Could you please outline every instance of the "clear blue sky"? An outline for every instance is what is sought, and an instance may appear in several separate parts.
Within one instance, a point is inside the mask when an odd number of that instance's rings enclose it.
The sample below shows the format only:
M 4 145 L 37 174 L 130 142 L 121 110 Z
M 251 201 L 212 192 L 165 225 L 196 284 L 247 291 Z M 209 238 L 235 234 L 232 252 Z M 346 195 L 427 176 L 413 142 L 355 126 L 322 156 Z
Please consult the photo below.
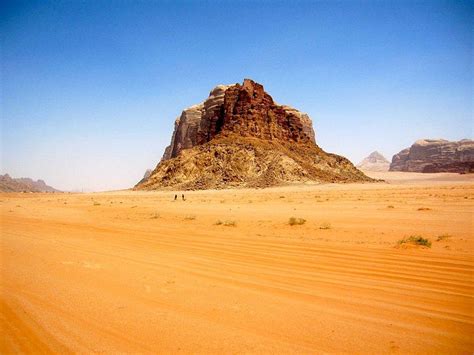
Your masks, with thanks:
M 324 150 L 344 155 L 356 163 L 373 150 L 380 150 L 387 158 L 421 138 L 443 138 L 455 140 L 472 137 L 473 102 L 473 2 L 439 1 L 351 1 L 309 2 L 287 1 L 100 1 L 2 1 L 0 6 L 1 66 L 1 170 L 15 177 L 24 176 L 43 179 L 54 187 L 67 190 L 73 189 L 100 190 L 131 187 L 141 178 L 146 168 L 155 168 L 170 138 L 174 121 L 182 109 L 205 99 L 211 88 L 220 83 L 229 84 L 251 78 L 261 83 L 277 102 L 291 105 L 309 114 L 313 120 L 318 143 Z

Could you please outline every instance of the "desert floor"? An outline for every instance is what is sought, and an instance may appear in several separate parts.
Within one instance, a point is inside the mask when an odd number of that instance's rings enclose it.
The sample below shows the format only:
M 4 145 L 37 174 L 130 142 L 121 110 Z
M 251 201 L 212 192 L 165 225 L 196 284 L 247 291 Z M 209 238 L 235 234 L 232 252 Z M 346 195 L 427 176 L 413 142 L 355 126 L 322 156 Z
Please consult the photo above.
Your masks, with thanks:
M 402 353 L 472 353 L 474 349 L 473 215 L 474 209 L 474 175 L 377 173 L 375 177 L 387 179 L 388 183 L 334 185 L 303 185 L 262 190 L 235 190 L 186 192 L 186 201 L 173 201 L 174 192 L 116 192 L 89 194 L 1 194 L 0 352 L 71 352 L 256 353 L 321 353 L 325 352 Z M 397 246 L 397 241 L 411 235 L 420 235 L 432 241 L 432 248 L 409 245 Z M 289 226 L 289 217 L 305 218 L 306 224 Z

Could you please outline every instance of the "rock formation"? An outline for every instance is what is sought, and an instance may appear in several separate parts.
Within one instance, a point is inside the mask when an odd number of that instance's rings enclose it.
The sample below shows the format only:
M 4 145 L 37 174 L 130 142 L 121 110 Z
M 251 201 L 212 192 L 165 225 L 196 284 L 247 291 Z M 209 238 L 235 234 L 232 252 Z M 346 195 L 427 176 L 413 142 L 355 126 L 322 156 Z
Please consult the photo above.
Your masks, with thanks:
M 445 172 L 466 173 L 470 173 L 474 172 L 474 141 L 467 139 L 455 142 L 439 139 L 437 140 L 427 139 L 417 141 L 409 148 L 403 150 L 393 156 L 390 166 L 390 171 L 420 172 L 426 173 Z
M 212 90 L 207 100 L 202 103 L 185 109 L 175 123 L 175 127 L 170 146 L 167 147 L 160 163 L 147 179 L 138 183 L 136 189 L 176 188 L 183 189 L 200 189 L 234 187 L 263 187 L 287 183 L 308 181 L 329 182 L 372 181 L 355 167 L 346 158 L 324 152 L 315 144 L 315 136 L 310 118 L 305 114 L 291 107 L 276 104 L 270 95 L 264 91 L 263 86 L 246 78 L 242 85 L 238 84 L 226 86 L 220 85 Z
M 42 180 L 35 181 L 29 178 L 12 178 L 7 174 L 3 175 L 0 175 L 0 192 L 60 192 L 48 185 Z
M 377 171 L 379 172 L 384 171 L 388 171 L 389 169 L 390 163 L 383 155 L 376 151 L 374 151 L 367 157 L 360 162 L 356 167 L 364 171 Z
M 152 172 L 152 169 L 147 169 L 144 174 L 143 178 L 140 180 L 138 184 L 140 184 L 148 179 Z

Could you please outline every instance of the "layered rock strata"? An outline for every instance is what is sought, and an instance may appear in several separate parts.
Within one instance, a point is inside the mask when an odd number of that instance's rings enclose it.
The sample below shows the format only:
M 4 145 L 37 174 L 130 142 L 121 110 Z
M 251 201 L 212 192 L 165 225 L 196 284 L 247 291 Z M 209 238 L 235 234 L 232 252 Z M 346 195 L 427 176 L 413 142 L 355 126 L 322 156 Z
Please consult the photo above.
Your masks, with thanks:
M 308 115 L 288 106 L 277 104 L 261 85 L 249 79 L 245 79 L 243 84 L 227 85 L 219 85 L 211 91 L 208 100 L 184 110 L 176 122 L 170 145 L 166 149 L 161 161 L 148 178 L 139 182 L 135 188 L 142 189 L 174 188 L 187 189 L 200 189 L 234 187 L 263 187 L 296 182 L 329 182 L 372 181 L 352 165 L 346 158 L 324 152 L 316 144 L 311 120 Z
M 401 151 L 393 156 L 390 166 L 390 171 L 419 172 L 426 173 L 445 172 L 466 173 L 470 173 L 474 172 L 474 141 L 467 139 L 459 141 L 449 141 L 441 139 L 423 139 L 415 142 L 412 146 Z

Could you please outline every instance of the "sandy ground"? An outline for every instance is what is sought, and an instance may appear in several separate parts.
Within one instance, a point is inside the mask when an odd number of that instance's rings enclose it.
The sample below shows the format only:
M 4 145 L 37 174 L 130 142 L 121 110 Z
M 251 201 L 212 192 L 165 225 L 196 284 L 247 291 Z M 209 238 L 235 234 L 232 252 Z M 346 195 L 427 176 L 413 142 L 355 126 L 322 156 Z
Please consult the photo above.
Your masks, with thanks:
M 474 349 L 473 250 L 474 176 L 448 174 L 376 173 L 378 178 L 385 178 L 391 183 L 333 185 L 304 185 L 263 190 L 204 191 L 186 193 L 186 201 L 173 201 L 171 192 L 118 192 L 91 194 L 1 194 L 1 295 L 0 300 L 1 352 L 57 352 L 266 353 L 472 353 Z M 416 246 L 397 247 L 397 240 L 417 234 L 432 240 L 432 248 Z M 291 226 L 287 223 L 290 217 L 305 218 L 306 224 Z

